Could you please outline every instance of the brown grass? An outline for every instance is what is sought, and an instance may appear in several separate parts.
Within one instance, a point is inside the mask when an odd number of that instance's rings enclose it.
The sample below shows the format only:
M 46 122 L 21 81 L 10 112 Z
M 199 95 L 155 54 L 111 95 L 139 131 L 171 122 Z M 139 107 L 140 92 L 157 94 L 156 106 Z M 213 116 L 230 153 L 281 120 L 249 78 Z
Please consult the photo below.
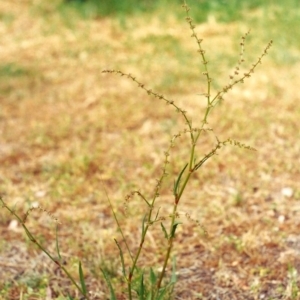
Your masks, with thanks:
M 145 84 L 173 99 L 186 109 L 195 122 L 200 122 L 204 105 L 200 95 L 206 83 L 199 80 L 198 57 L 187 25 L 170 16 L 164 19 L 153 16 L 134 17 L 123 26 L 118 19 L 83 20 L 74 14 L 64 18 L 45 1 L 0 1 L 1 14 L 10 18 L 1 20 L 0 63 L 1 74 L 0 81 L 0 190 L 6 202 L 24 214 L 32 204 L 39 204 L 61 220 L 60 233 L 61 250 L 75 276 L 77 258 L 82 259 L 89 289 L 95 294 L 95 299 L 105 299 L 106 289 L 98 267 L 105 261 L 108 268 L 119 271 L 120 265 L 112 236 L 119 236 L 105 197 L 104 185 L 115 206 L 132 247 L 137 247 L 141 218 L 135 216 L 144 209 L 140 199 L 134 198 L 128 205 L 128 217 L 123 217 L 125 195 L 134 189 L 141 189 L 146 194 L 153 190 L 170 137 L 184 127 L 180 116 L 163 103 L 149 97 L 132 82 L 116 76 L 100 74 L 103 69 L 114 68 L 135 74 Z M 299 299 L 300 248 L 299 221 L 300 180 L 299 163 L 300 146 L 299 137 L 299 123 L 300 111 L 298 85 L 299 62 L 292 65 L 279 65 L 269 56 L 256 73 L 244 85 L 235 88 L 211 115 L 210 124 L 220 139 L 233 138 L 257 148 L 256 153 L 228 147 L 206 164 L 194 178 L 181 204 L 182 223 L 174 250 L 177 258 L 179 282 L 176 288 L 176 299 L 212 299 Z M 5 299 L 57 299 L 58 295 L 74 290 L 51 262 L 24 240 L 24 233 L 3 208 L 0 212 L 1 241 L 0 246 L 0 298 Z M 220 24 L 212 20 L 197 27 L 197 31 L 204 42 L 216 89 L 224 84 L 238 57 L 237 36 L 247 31 L 247 22 Z M 55 243 L 54 222 L 46 213 L 33 212 L 28 221 L 30 228 L 54 250 Z M 154 226 L 150 234 L 141 265 L 159 267 L 163 258 L 161 229 Z M 255 28 L 254 36 L 246 49 L 246 57 L 257 57 L 265 47 L 259 37 L 262 28 Z M 185 163 L 185 143 L 183 137 L 171 156 L 174 163 L 173 170 L 178 172 Z M 170 186 L 165 185 L 159 205 L 167 216 L 171 199 Z M 193 221 L 186 217 L 186 213 L 203 224 L 209 233 L 206 238 Z M 209 149 L 204 143 L 199 148 L 200 152 Z M 285 193 L 287 187 L 292 191 L 291 196 Z M 125 299 L 122 294 L 119 290 L 119 299 Z

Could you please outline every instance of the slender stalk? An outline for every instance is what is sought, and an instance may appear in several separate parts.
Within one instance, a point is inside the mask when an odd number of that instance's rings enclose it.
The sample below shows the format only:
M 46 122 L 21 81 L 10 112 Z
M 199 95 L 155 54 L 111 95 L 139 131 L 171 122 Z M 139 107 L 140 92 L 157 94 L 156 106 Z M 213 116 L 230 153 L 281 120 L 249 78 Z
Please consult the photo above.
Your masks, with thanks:
M 170 258 L 170 255 L 173 247 L 173 243 L 175 236 L 175 232 L 174 235 L 172 233 L 174 229 L 173 228 L 175 224 L 176 214 L 177 216 L 177 210 L 178 204 L 186 187 L 189 180 L 193 171 L 193 164 L 195 149 L 196 143 L 200 135 L 200 131 L 199 131 L 196 137 L 192 142 L 192 146 L 190 154 L 189 171 L 187 174 L 178 194 L 179 195 L 175 195 L 175 199 L 173 209 L 171 223 L 169 231 L 169 243 L 165 257 L 164 262 L 160 276 L 157 284 L 157 288 L 156 295 L 157 295 L 161 286 L 162 281 L 165 275 L 167 265 Z
M 189 171 L 189 172 L 186 177 L 184 181 L 181 189 L 178 195 L 177 204 L 179 203 L 179 199 L 180 200 L 183 193 L 189 180 L 192 173 L 192 171 Z
M 81 294 L 85 297 L 85 299 L 89 300 L 88 296 L 76 282 L 72 276 L 63 265 L 44 248 L 34 237 L 23 221 L 20 217 L 20 216 L 15 213 L 16 212 L 6 205 L 6 204 L 1 197 L 0 200 L 5 208 L 17 219 L 22 226 L 24 230 L 31 242 L 32 242 L 43 252 L 55 263 L 59 266 L 74 285 L 80 293 Z
M 133 260 L 132 266 L 131 266 L 129 275 L 128 280 L 128 281 L 130 285 L 130 296 L 131 294 L 131 284 L 133 276 L 134 270 L 136 269 L 137 263 L 141 253 L 145 239 L 146 236 L 151 222 L 154 204 L 157 197 L 155 195 L 152 201 L 150 210 L 147 218 L 147 222 L 142 234 L 139 247 L 137 252 Z
M 118 219 L 115 212 L 111 201 L 108 195 L 106 188 L 102 179 L 101 177 L 100 180 L 104 190 L 106 198 L 108 201 L 110 208 L 112 212 L 118 228 L 119 229 L 126 246 L 128 252 L 131 259 L 132 261 L 133 259 L 133 258 L 129 248 L 129 246 L 126 239 L 125 238 L 124 234 Z
M 168 152 L 172 146 L 172 140 L 168 151 L 165 153 L 166 157 L 164 164 L 163 171 L 159 179 L 158 180 L 151 202 L 149 202 L 143 197 L 142 197 L 150 207 L 149 213 L 148 213 L 145 227 L 143 230 L 141 238 L 139 247 L 137 252 L 133 259 L 133 261 L 128 278 L 128 287 L 131 289 L 131 283 L 135 269 L 136 269 L 137 263 L 140 256 L 147 233 L 152 222 L 153 209 L 157 198 L 158 198 L 159 194 L 160 187 L 163 180 L 166 175 L 165 171 L 168 163 L 169 163 L 168 158 Z M 193 139 L 193 135 L 191 131 L 191 139 Z M 130 295 L 131 295 L 131 291 L 130 289 L 129 294 Z
M 170 256 L 173 246 L 174 237 L 171 236 L 171 234 L 173 227 L 174 226 L 177 212 L 177 204 L 174 204 L 173 210 L 171 223 L 169 235 L 169 243 L 165 257 L 164 262 L 160 276 L 157 283 L 157 288 L 154 300 L 156 298 L 159 292 L 160 287 L 161 289 L 161 284 L 163 279 L 165 275 L 166 269 Z

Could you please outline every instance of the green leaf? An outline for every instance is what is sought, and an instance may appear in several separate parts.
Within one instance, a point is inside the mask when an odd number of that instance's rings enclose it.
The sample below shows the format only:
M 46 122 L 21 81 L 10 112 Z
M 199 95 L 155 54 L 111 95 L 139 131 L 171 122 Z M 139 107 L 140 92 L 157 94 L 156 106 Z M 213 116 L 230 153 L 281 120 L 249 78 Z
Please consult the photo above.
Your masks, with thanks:
M 161 300 L 165 299 L 165 295 L 167 291 L 167 287 L 162 288 L 160 289 L 158 297 L 157 296 L 156 300 Z
M 172 261 L 172 272 L 170 284 L 171 282 L 171 284 L 175 284 L 177 282 L 176 267 L 176 258 L 177 257 L 173 256 Z
M 152 294 L 153 295 L 152 291 L 151 290 L 146 296 L 146 298 L 144 299 L 148 300 L 152 300 L 153 298 Z
M 151 285 L 155 285 L 157 280 L 157 277 L 153 270 L 153 268 L 150 268 L 150 279 Z
M 80 280 L 82 291 L 85 296 L 87 295 L 87 291 L 85 281 L 83 272 L 81 263 L 79 260 L 79 274 Z
M 180 184 L 181 178 L 184 172 L 188 165 L 188 163 L 187 163 L 180 173 L 176 181 L 175 183 L 174 181 L 174 185 L 173 192 L 174 196 L 177 196 L 178 194 L 178 192 Z
M 168 239 L 168 234 L 166 229 L 162 222 L 161 223 L 162 230 L 166 239 Z
M 178 225 L 182 223 L 180 222 L 175 222 L 172 228 L 172 229 L 171 233 L 170 238 L 174 238 L 175 237 L 175 233 Z
M 143 272 L 140 276 L 139 292 L 138 295 L 139 293 L 139 299 L 143 300 L 144 298 L 145 291 L 144 280 L 144 275 Z

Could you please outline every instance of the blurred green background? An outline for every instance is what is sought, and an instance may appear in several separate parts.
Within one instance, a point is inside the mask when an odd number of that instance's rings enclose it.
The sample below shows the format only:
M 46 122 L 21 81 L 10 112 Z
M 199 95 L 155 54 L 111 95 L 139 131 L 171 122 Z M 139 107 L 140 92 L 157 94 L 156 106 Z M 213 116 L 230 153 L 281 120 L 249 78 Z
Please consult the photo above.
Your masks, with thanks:
M 254 33 L 259 31 L 259 36 L 252 36 L 256 40 L 255 45 L 263 41 L 275 40 L 275 50 L 272 51 L 272 57 L 279 64 L 293 64 L 299 61 L 299 57 L 298 52 L 300 48 L 300 30 L 296 29 L 300 27 L 300 4 L 299 0 L 288 0 L 284 1 L 278 0 L 190 0 L 186 2 L 190 8 L 190 14 L 195 23 L 202 23 L 211 20 L 222 23 L 229 23 L 236 22 L 243 23 Z M 168 15 L 172 14 L 181 20 L 185 17 L 185 13 L 180 4 L 184 4 L 182 0 L 95 0 L 62 0 L 59 5 L 59 10 L 65 13 L 71 10 L 76 11 L 82 18 L 95 18 L 95 19 L 108 17 L 119 18 L 120 22 L 126 25 L 130 21 L 128 17 L 139 14 L 145 15 L 145 16 L 154 14 L 161 19 Z
M 230 22 L 231 21 L 243 19 L 245 13 L 258 8 L 263 8 L 267 11 L 270 7 L 276 6 L 278 13 L 282 13 L 284 11 L 288 11 L 299 16 L 299 1 L 295 0 L 287 0 L 285 1 L 275 0 L 210 0 L 191 0 L 186 2 L 192 9 L 194 17 L 197 22 L 206 21 L 208 15 L 213 14 L 218 21 Z M 165 8 L 169 10 L 180 12 L 180 4 L 184 2 L 180 0 L 103 0 L 64 0 L 62 3 L 63 6 L 71 6 L 77 8 L 84 16 L 101 17 L 122 14 L 129 14 L 143 12 L 149 12 L 158 9 Z M 285 19 L 285 14 L 280 15 Z

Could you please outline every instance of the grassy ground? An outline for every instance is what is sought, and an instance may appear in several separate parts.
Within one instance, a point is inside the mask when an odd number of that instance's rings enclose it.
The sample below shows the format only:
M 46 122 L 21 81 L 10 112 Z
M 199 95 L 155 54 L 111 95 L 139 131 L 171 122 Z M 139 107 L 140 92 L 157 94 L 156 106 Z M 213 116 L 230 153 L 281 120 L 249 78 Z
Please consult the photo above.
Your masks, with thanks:
M 100 266 L 106 268 L 116 282 L 120 269 L 117 251 L 112 236 L 119 238 L 104 192 L 106 188 L 133 248 L 137 247 L 143 204 L 139 199 L 131 199 L 124 217 L 124 198 L 132 189 L 140 189 L 146 194 L 153 190 L 171 136 L 184 127 L 179 115 L 167 106 L 148 96 L 127 79 L 101 73 L 102 69 L 115 68 L 134 74 L 150 88 L 164 94 L 184 107 L 196 123 L 202 121 L 204 100 L 200 95 L 205 89 L 199 55 L 185 20 L 162 9 L 151 13 L 95 19 L 83 18 L 75 10 L 58 8 L 56 1 L 0 1 L 0 191 L 6 202 L 22 213 L 33 205 L 39 205 L 59 219 L 62 224 L 59 231 L 62 253 L 71 271 L 76 277 L 76 262 L 81 258 L 87 277 L 87 284 L 96 299 L 106 299 L 107 290 L 100 274 Z M 238 59 L 240 37 L 250 28 L 251 34 L 246 45 L 245 64 L 250 66 L 261 53 L 269 40 L 274 39 L 274 47 L 256 73 L 243 85 L 236 87 L 212 113 L 209 123 L 221 140 L 231 137 L 256 148 L 257 153 L 228 147 L 206 164 L 193 180 L 180 206 L 182 225 L 179 230 L 175 246 L 179 276 L 175 299 L 282 299 L 300 299 L 300 241 L 299 226 L 300 208 L 299 165 L 300 147 L 299 120 L 300 116 L 299 71 L 299 14 L 290 0 L 284 6 L 271 2 L 247 12 L 238 20 L 222 23 L 211 13 L 196 29 L 207 53 L 214 91 L 225 85 Z M 0 299 L 66 299 L 67 291 L 76 296 L 74 289 L 57 268 L 26 240 L 20 227 L 3 208 L 0 212 Z M 26 223 L 53 252 L 55 245 L 55 219 L 45 212 L 33 211 Z M 160 267 L 163 255 L 161 229 L 153 227 L 140 265 Z M 171 172 L 180 170 L 186 161 L 185 142 L 183 138 L 173 151 Z M 163 214 L 168 215 L 173 177 L 163 188 L 159 204 Z M 194 222 L 185 217 L 186 213 L 203 224 L 208 232 L 207 238 Z M 209 138 L 201 143 L 198 151 L 208 151 L 213 144 Z M 121 284 L 118 299 L 124 299 Z

